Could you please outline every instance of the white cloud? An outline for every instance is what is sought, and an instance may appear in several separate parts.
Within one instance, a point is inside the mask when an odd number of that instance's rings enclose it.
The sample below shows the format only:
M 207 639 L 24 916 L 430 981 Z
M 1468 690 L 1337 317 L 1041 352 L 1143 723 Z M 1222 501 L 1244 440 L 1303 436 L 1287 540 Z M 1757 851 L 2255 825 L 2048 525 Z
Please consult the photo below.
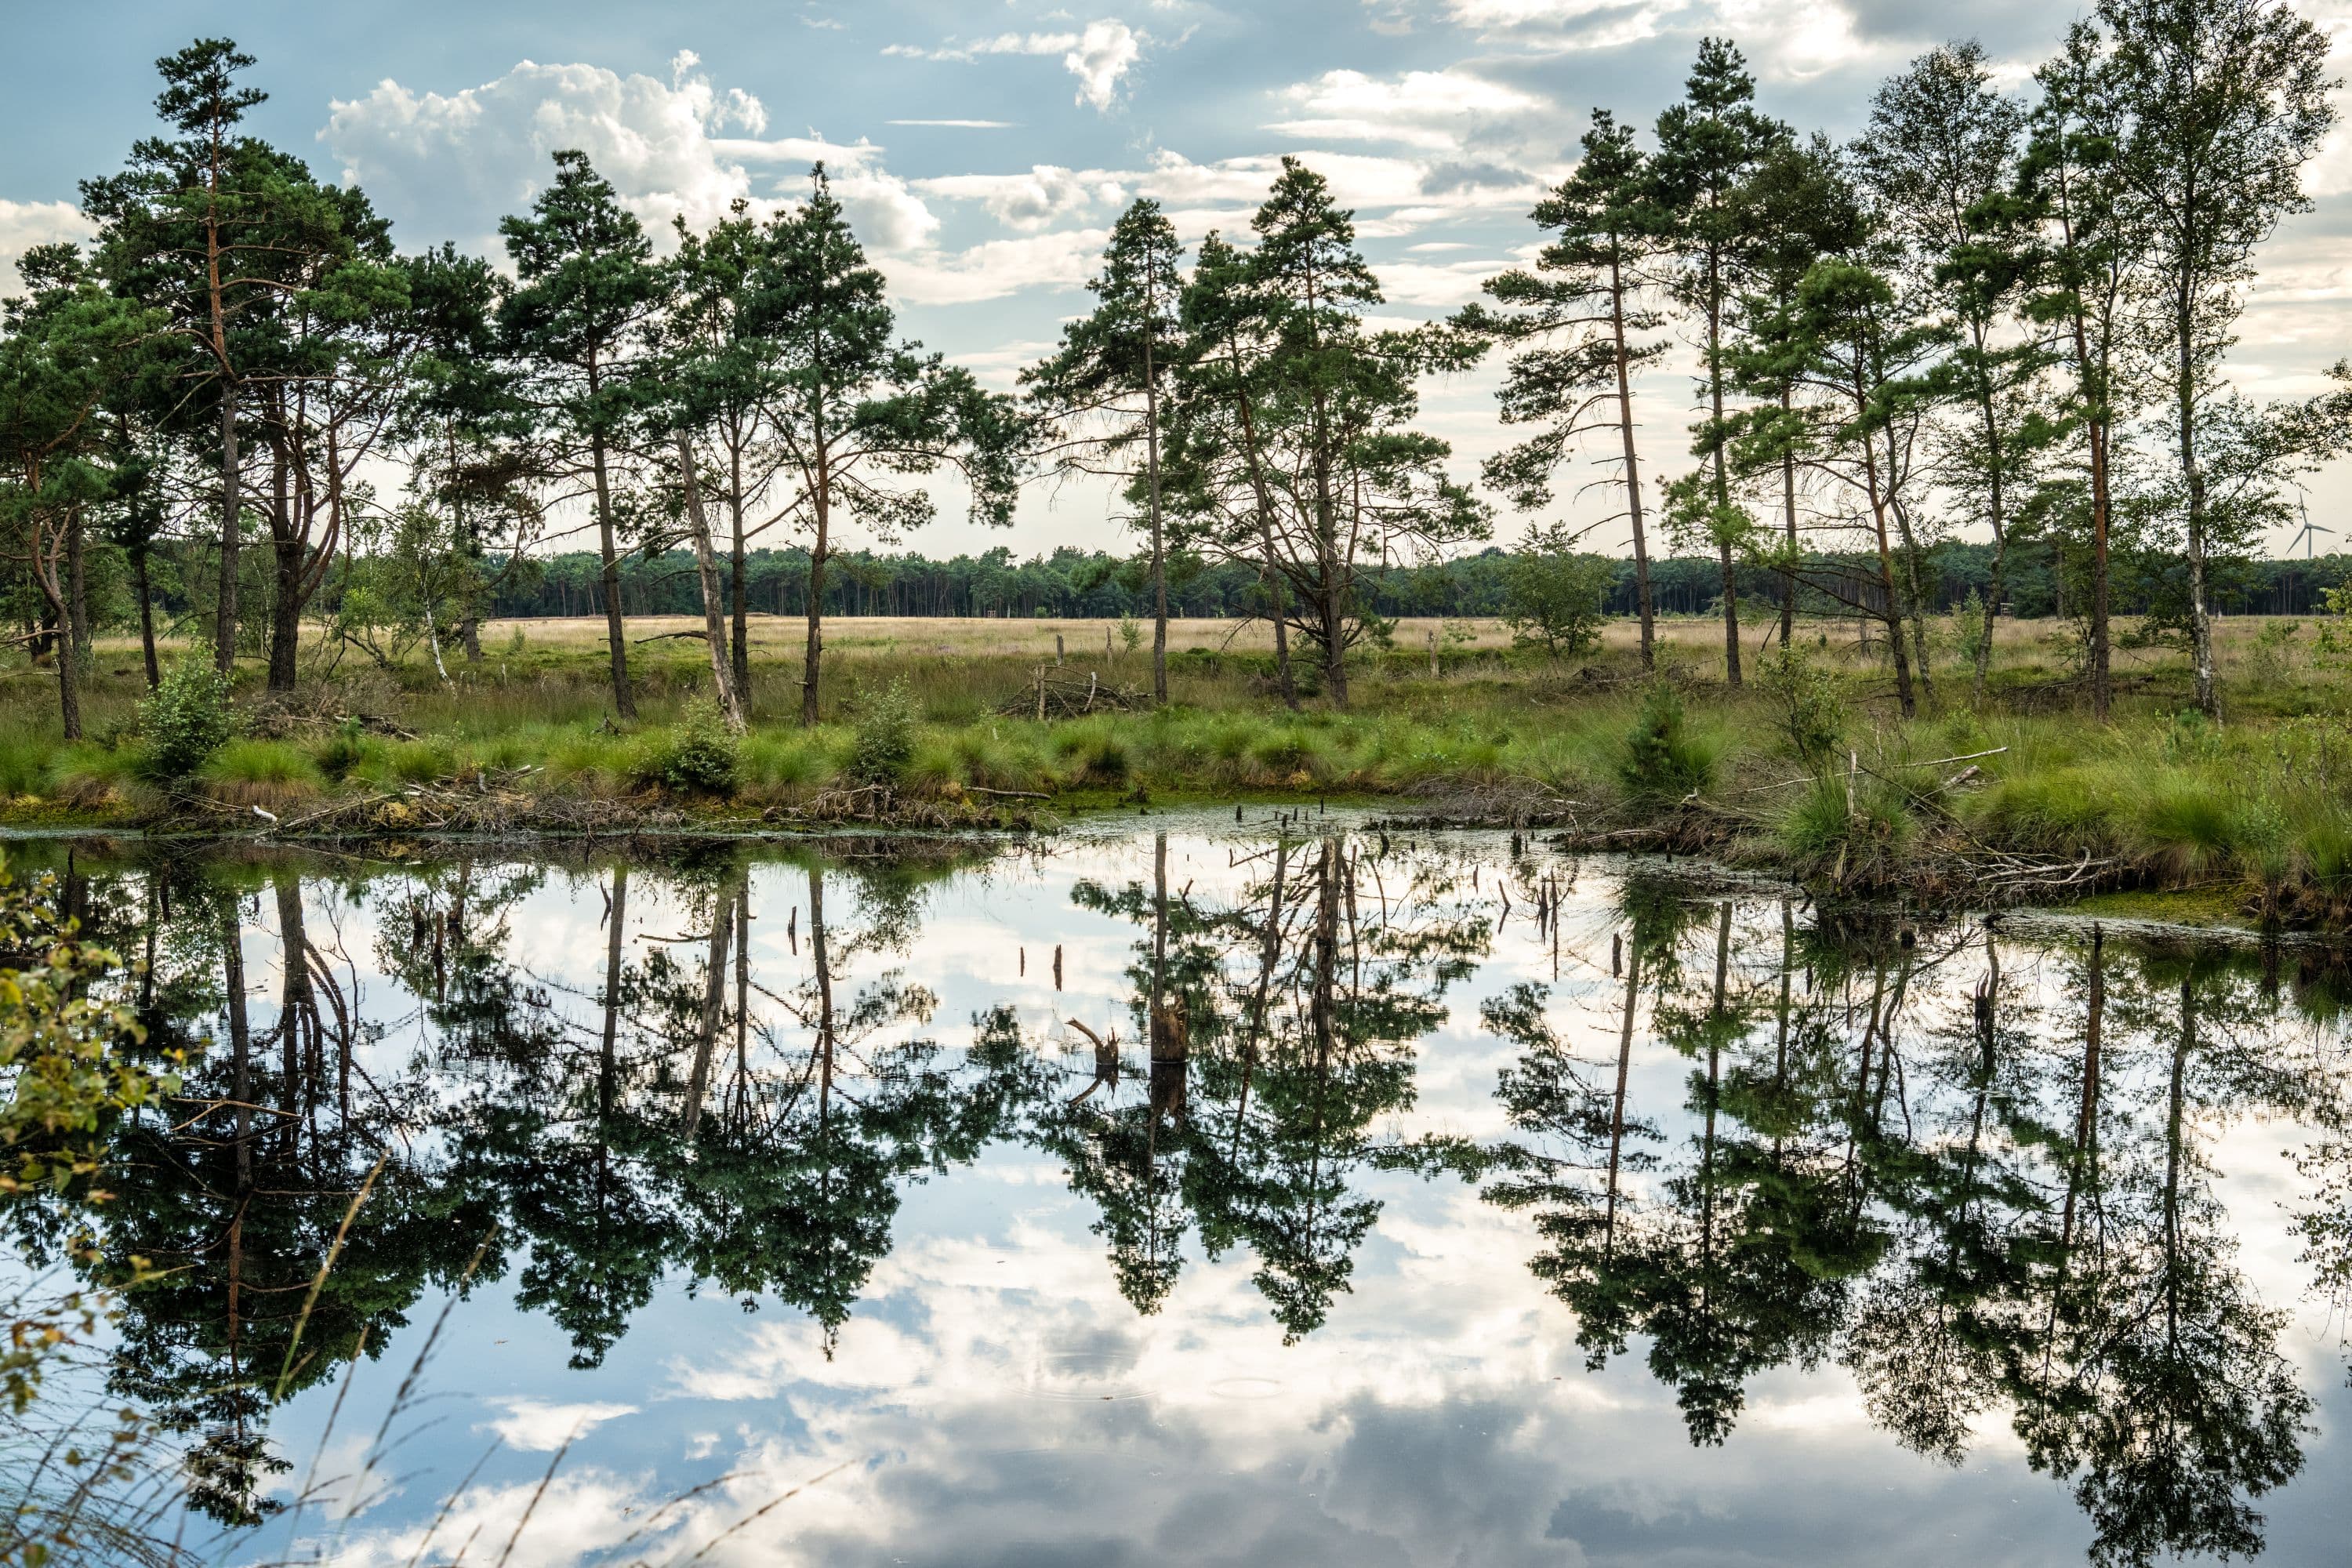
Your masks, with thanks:
M 0 296 L 14 294 L 22 287 L 16 267 L 16 258 L 32 247 L 66 240 L 85 240 L 94 236 L 97 226 L 71 204 L 63 201 L 19 202 L 0 198 Z
M 963 304 L 1002 298 L 1032 287 L 1077 287 L 1093 269 L 1109 236 L 1106 228 L 1052 232 L 1030 237 L 985 242 L 955 253 L 929 253 L 896 258 L 887 271 L 890 292 L 908 302 L 927 305 Z
M 1120 80 L 1140 57 L 1141 37 L 1118 19 L 1090 22 L 1076 43 L 1064 57 L 1064 66 L 1078 78 L 1080 85 L 1076 100 L 1106 111 L 1115 100 Z
M 1448 19 L 1487 38 L 1561 50 L 1611 47 L 1670 35 L 1690 38 L 1709 34 L 1735 37 L 1764 79 L 1801 79 L 1875 60 L 1890 62 L 1911 51 L 1923 37 L 1941 37 L 1932 27 L 1899 41 L 1882 20 L 1877 38 L 1864 38 L 1851 5 L 1839 0 L 1444 0 Z
M 607 1421 L 638 1413 L 638 1405 L 604 1403 L 549 1404 L 523 1396 L 504 1400 L 507 1414 L 480 1426 L 493 1431 L 509 1447 L 529 1452 L 553 1452 Z
M 1120 82 L 1139 58 L 1148 36 L 1114 18 L 1092 20 L 1080 32 L 1009 32 L 960 45 L 952 43 L 931 48 L 902 44 L 887 45 L 881 52 L 887 56 L 933 60 L 970 61 L 982 57 L 1004 55 L 1061 56 L 1065 66 L 1080 82 L 1076 100 L 1105 111 L 1115 102 Z
M 938 233 L 940 221 L 905 180 L 876 165 L 856 165 L 830 175 L 831 190 L 843 205 L 858 237 L 871 249 L 892 253 L 910 251 L 930 244 Z
M 524 208 L 549 176 L 549 157 L 558 150 L 579 148 L 647 225 L 659 230 L 679 213 L 698 226 L 716 220 L 740 197 L 768 206 L 754 190 L 751 165 L 829 162 L 843 174 L 860 171 L 880 154 L 871 143 L 837 144 L 817 136 L 766 138 L 767 113 L 760 99 L 740 89 L 718 89 L 700 72 L 693 52 L 680 51 L 668 81 L 584 65 L 523 62 L 489 82 L 451 94 L 415 91 L 388 78 L 362 98 L 333 101 L 320 138 L 337 160 L 344 181 L 362 184 L 383 210 L 465 236 L 490 249 L 496 218 Z
M 1433 148 L 1456 148 L 1477 125 L 1512 117 L 1549 113 L 1553 106 L 1545 99 L 1453 67 L 1439 71 L 1408 71 L 1388 81 L 1349 69 L 1332 70 L 1313 81 L 1291 86 L 1282 96 L 1297 110 L 1296 117 L 1269 124 L 1268 130 L 1301 138 L 1392 142 Z
M 1018 231 L 1033 232 L 1085 211 L 1098 201 L 1115 205 L 1124 198 L 1123 187 L 1118 179 L 1082 175 L 1057 165 L 1038 164 L 1025 174 L 937 176 L 914 182 L 923 193 L 958 200 L 978 200 L 996 221 Z

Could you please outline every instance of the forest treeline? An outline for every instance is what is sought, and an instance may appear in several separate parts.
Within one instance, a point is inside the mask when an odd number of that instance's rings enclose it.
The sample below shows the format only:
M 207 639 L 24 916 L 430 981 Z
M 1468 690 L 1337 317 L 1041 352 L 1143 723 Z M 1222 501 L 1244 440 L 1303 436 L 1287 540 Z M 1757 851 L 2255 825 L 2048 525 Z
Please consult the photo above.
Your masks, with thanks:
M 79 734 L 78 684 L 100 625 L 137 624 L 154 682 L 159 613 L 197 629 L 220 670 L 257 656 L 273 690 L 295 686 L 309 657 L 452 646 L 476 659 L 486 614 L 588 608 L 580 557 L 548 551 L 590 534 L 614 713 L 634 718 L 627 615 L 698 609 L 718 707 L 742 728 L 752 604 L 806 617 L 800 718 L 816 721 L 828 613 L 1131 613 L 1152 619 L 1155 692 L 1164 698 L 1170 613 L 1253 614 L 1273 625 L 1276 691 L 1348 705 L 1349 653 L 1398 613 L 1477 613 L 1495 587 L 1555 651 L 1608 611 L 1637 617 L 1646 668 L 1660 612 L 1719 616 L 1727 685 L 1805 609 L 1875 623 L 1905 714 L 1929 693 L 1928 616 L 1965 608 L 1980 692 L 1998 615 L 2052 612 L 2077 620 L 2090 708 L 2107 717 L 2112 616 L 2189 650 L 2199 707 L 2217 713 L 2210 617 L 2233 606 L 2305 608 L 2318 568 L 2257 561 L 2265 536 L 2304 519 L 2296 479 L 2352 443 L 2352 368 L 2328 395 L 2257 405 L 2227 374 L 2261 247 L 2308 201 L 2303 175 L 2334 122 L 2326 35 L 2271 0 L 2101 0 L 2015 92 L 1973 41 L 1930 49 L 1875 89 L 1847 143 L 1774 118 L 1734 43 L 1704 39 L 1683 91 L 1646 128 L 1595 110 L 1570 173 L 1531 210 L 1533 257 L 1438 321 L 1382 326 L 1381 282 L 1324 177 L 1287 156 L 1245 226 L 1187 236 L 1146 195 L 1114 223 L 1084 310 L 1007 394 L 900 335 L 887 288 L 818 165 L 798 200 L 656 238 L 583 152 L 559 151 L 529 207 L 500 221 L 503 258 L 402 248 L 367 195 L 248 132 L 253 58 L 212 37 L 161 60 L 160 132 L 80 190 L 94 241 L 35 247 L 0 331 L 0 546 L 18 640 L 55 664 L 64 734 Z M 893 555 L 947 498 L 980 524 L 1012 528 L 1024 488 L 1076 478 L 1107 488 L 1106 564 Z M 1419 416 L 1423 386 L 1487 361 L 1501 365 L 1498 417 L 1514 439 L 1466 483 Z M 1680 459 L 1646 472 L 1634 431 L 1688 420 Z M 1477 557 L 1508 514 L 1528 517 L 1515 552 Z M 1695 379 L 1661 370 L 1675 341 L 1696 352 Z
M 833 558 L 823 612 L 830 616 L 1150 618 L 1154 601 L 1148 573 L 1131 557 L 1067 547 L 1021 562 L 1003 548 L 937 561 L 917 552 L 841 552 Z M 1398 566 L 1367 579 L 1359 593 L 1361 608 L 1381 617 L 1499 617 L 1514 610 L 1513 567 L 1527 556 L 1490 545 L 1474 554 L 1424 565 Z M 2294 616 L 2326 614 L 2327 592 L 2352 584 L 2352 557 L 2338 552 L 2307 559 L 2238 561 L 2216 576 L 2215 606 L 2222 613 Z M 486 611 L 496 618 L 590 616 L 600 608 L 601 561 L 588 551 L 535 558 L 523 571 L 499 577 Z M 1247 565 L 1179 556 L 1168 563 L 1170 612 L 1179 617 L 1236 618 L 1256 612 L 1260 576 Z M 619 563 L 624 613 L 630 616 L 688 616 L 701 610 L 696 563 L 691 552 L 673 550 L 654 557 L 634 552 Z M 752 613 L 800 617 L 806 613 L 810 562 L 805 549 L 754 549 L 745 557 L 746 596 Z M 2061 564 L 2045 545 L 2013 548 L 2004 565 L 2002 612 L 2022 619 L 2067 615 Z M 1948 616 L 1992 591 L 1991 545 L 1950 540 L 1932 555 L 1927 583 L 1930 609 Z M 1659 614 L 1705 616 L 1720 613 L 1721 582 L 1717 563 L 1702 555 L 1675 555 L 1651 562 L 1652 590 Z M 1624 618 L 1638 612 L 1638 584 L 1631 560 L 1614 559 L 1598 605 L 1603 616 Z M 2120 615 L 2145 615 L 2165 596 L 2162 582 L 2120 574 L 2113 603 Z M 1737 579 L 1743 598 L 1777 604 L 1784 580 L 1768 566 L 1741 566 Z M 1833 598 L 1800 591 L 1801 614 L 1835 615 Z

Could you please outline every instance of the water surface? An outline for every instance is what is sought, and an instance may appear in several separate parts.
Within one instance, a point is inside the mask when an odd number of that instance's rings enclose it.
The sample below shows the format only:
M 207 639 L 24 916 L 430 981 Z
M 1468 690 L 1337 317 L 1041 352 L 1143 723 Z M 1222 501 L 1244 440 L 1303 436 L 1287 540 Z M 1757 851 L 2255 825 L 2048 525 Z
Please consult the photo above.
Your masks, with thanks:
M 136 985 L 154 1050 L 188 1052 L 181 1100 L 122 1128 L 102 1248 L 173 1271 L 131 1299 L 110 1378 L 184 1435 L 213 1516 L 285 1510 L 227 1554 L 370 1564 L 492 1561 L 530 1510 L 510 1563 L 931 1563 L 1766 1564 L 2131 1563 L 2260 1550 L 2288 1564 L 2341 1560 L 2346 1361 L 2331 1284 L 2348 1268 L 2341 977 L 2320 955 L 1989 931 L 1981 922 L 1843 912 L 1499 836 L 1253 814 L 1255 822 L 1165 816 L 1043 843 L 832 839 L 646 857 L 78 853 L 63 895 L 149 973 Z M 366 1185 L 278 1401 L 304 1294 Z

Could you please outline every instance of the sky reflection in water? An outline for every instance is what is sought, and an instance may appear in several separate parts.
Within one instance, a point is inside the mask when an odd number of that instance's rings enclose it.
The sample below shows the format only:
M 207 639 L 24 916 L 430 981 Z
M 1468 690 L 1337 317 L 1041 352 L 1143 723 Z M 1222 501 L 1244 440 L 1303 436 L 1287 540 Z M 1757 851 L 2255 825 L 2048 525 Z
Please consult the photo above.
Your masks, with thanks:
M 131 949 L 167 898 L 155 944 L 159 1037 L 214 1040 L 185 1092 L 221 1101 L 175 1135 L 151 1118 L 107 1244 L 186 1267 L 126 1324 L 121 1386 L 173 1411 L 218 1460 L 216 1509 L 298 1489 L 362 1324 L 371 1341 L 320 1474 L 349 1475 L 476 1248 L 497 1230 L 398 1429 L 413 1434 L 363 1489 L 270 1524 L 248 1556 L 309 1541 L 334 1563 L 392 1565 L 502 1545 L 568 1438 L 514 1564 L 688 1555 L 739 1563 L 2057 1563 L 2266 1545 L 2277 1563 L 2326 1562 L 2340 1546 L 2345 1358 L 2318 1271 L 2343 1265 L 2342 1047 L 2326 976 L 2214 952 L 1987 939 L 1980 927 L 1829 921 L 1766 895 L 1712 897 L 1496 834 L 1383 834 L 1308 816 L 1283 841 L 1190 818 L 1034 847 L 831 847 L 657 864 L 277 860 L 92 871 L 84 897 Z M 277 1410 L 226 1371 L 279 1364 L 289 1283 L 307 1279 L 378 1147 L 394 1151 L 307 1337 L 306 1389 Z M 500 1445 L 446 1518 L 434 1506 L 495 1439 Z

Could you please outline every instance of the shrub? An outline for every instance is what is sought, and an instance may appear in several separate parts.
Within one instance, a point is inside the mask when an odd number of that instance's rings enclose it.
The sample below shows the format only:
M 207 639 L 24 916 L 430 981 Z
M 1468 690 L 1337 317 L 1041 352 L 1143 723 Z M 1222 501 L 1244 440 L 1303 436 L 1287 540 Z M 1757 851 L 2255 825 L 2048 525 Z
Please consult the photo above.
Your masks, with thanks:
M 2210 874 L 2226 863 L 2244 835 L 2246 821 L 2226 791 L 2200 780 L 2177 776 L 2159 777 L 2148 789 L 2141 802 L 2134 826 L 2140 850 L 2177 878 Z
M 894 679 L 887 686 L 863 689 L 856 700 L 849 772 L 856 781 L 865 784 L 897 784 L 903 776 L 915 752 L 918 712 L 903 679 Z
M 46 781 L 50 747 L 37 736 L 26 735 L 0 739 L 0 797 L 39 795 Z
M 1516 556 L 1507 558 L 1504 568 L 1505 625 L 1512 630 L 1514 646 L 1539 649 L 1553 659 L 1586 654 L 1599 645 L 1606 595 L 1616 581 L 1617 563 L 1606 557 L 1574 551 L 1575 538 L 1563 523 L 1528 527 Z
M 236 733 L 236 726 L 226 677 L 197 657 L 186 656 L 173 662 L 155 690 L 140 704 L 140 727 L 145 738 L 145 768 L 150 777 L 167 782 L 193 774 Z
M 1097 722 L 1063 727 L 1055 732 L 1051 745 L 1065 763 L 1066 779 L 1073 784 L 1118 784 L 1128 779 L 1131 767 L 1131 759 L 1125 742 L 1113 730 Z
M 1664 680 L 1652 684 L 1628 735 L 1619 766 L 1620 780 L 1632 796 L 1650 800 L 1678 799 L 1706 789 L 1714 782 L 1720 749 L 1711 739 L 1692 731 L 1680 694 L 1671 683 Z
M 201 772 L 205 778 L 221 784 L 306 785 L 316 784 L 320 772 L 310 758 L 290 742 L 246 736 L 225 744 L 208 758 Z
M 729 729 L 715 700 L 698 697 L 688 703 L 658 752 L 657 775 L 662 785 L 677 793 L 725 796 L 734 792 L 739 759 L 738 739 Z
M 1846 709 L 1833 680 L 1798 648 L 1784 643 L 1771 658 L 1764 662 L 1760 683 L 1773 701 L 1783 735 L 1796 757 L 1816 770 L 1833 754 L 1846 725 Z

